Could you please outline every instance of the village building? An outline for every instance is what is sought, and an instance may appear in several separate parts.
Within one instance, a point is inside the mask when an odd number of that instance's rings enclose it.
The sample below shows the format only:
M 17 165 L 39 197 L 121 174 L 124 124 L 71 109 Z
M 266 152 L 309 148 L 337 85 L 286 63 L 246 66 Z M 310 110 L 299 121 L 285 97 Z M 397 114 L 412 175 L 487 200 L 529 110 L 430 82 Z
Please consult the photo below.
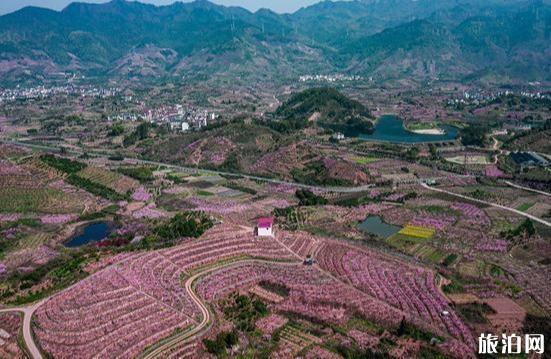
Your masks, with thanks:
M 539 167 L 545 168 L 550 166 L 550 162 L 537 153 L 531 152 L 511 152 L 509 156 L 510 156 L 513 161 L 522 168 Z
M 492 135 L 499 136 L 504 136 L 508 134 L 508 130 L 506 129 L 502 129 L 500 130 L 494 130 L 492 133 Z
M 264 237 L 273 236 L 273 229 L 274 219 L 270 217 L 265 217 L 267 218 L 260 218 L 257 220 L 256 235 L 260 237 Z

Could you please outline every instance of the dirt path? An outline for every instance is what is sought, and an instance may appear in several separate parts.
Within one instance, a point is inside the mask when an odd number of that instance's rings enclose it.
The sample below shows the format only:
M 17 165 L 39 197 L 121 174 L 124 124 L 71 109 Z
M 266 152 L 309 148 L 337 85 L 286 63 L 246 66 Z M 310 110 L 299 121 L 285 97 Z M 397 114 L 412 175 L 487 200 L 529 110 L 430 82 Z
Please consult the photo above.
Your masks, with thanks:
M 493 136 L 494 143 L 492 148 L 494 151 L 498 151 L 500 146 L 499 141 L 494 137 Z M 496 165 L 498 164 L 499 156 L 499 154 L 495 154 L 493 160 L 493 164 Z
M 499 160 L 499 155 L 502 155 L 507 154 L 506 151 L 505 151 L 501 149 L 502 143 L 494 137 L 493 136 L 491 137 L 494 142 L 492 146 L 492 150 L 495 151 L 499 151 L 493 157 L 493 161 L 491 162 L 495 165 L 497 165 Z
M 495 151 L 499 150 L 500 146 L 500 144 L 498 140 L 494 137 L 492 137 L 492 138 L 494 142 L 492 148 Z

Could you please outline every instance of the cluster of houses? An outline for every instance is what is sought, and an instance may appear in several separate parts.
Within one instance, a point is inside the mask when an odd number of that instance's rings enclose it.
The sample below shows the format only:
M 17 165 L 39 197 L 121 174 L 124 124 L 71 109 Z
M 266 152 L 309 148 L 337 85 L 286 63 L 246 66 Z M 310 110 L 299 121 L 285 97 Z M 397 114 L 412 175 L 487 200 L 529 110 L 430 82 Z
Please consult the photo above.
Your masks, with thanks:
M 163 125 L 168 126 L 171 131 L 176 132 L 185 132 L 194 129 L 199 129 L 206 126 L 214 121 L 218 118 L 217 114 L 206 110 L 193 107 L 185 107 L 182 105 L 178 104 L 174 106 L 162 106 L 156 109 L 149 109 L 140 114 L 132 113 L 122 113 L 112 116 L 108 116 L 108 121 L 145 121 L 159 125 Z
M 327 82 L 332 83 L 330 82 L 349 81 L 358 81 L 362 80 L 362 77 L 357 75 L 345 75 L 341 74 L 325 75 L 317 74 L 315 75 L 303 75 L 299 77 L 299 82 Z
M 335 132 L 337 133 L 332 134 L 331 139 L 330 137 L 331 142 L 339 142 L 345 139 L 345 135 L 344 134 L 340 132 Z
M 180 132 L 185 132 L 193 128 L 199 129 L 208 125 L 208 123 L 216 120 L 218 116 L 213 112 L 208 112 L 208 111 L 191 107 L 189 108 L 185 108 L 181 105 L 176 105 L 176 112 L 168 115 L 160 120 L 161 123 L 168 123 L 171 131 Z
M 78 95 L 84 97 L 98 97 L 105 98 L 114 96 L 120 93 L 121 90 L 117 88 L 101 88 L 89 86 L 84 86 L 67 85 L 63 86 L 40 86 L 29 88 L 22 88 L 18 87 L 11 89 L 0 89 L 0 103 L 19 100 L 42 99 L 57 95 Z
M 473 104 L 477 105 L 483 103 L 496 100 L 496 99 L 501 97 L 506 96 L 516 95 L 524 98 L 539 99 L 549 99 L 551 95 L 536 91 L 523 90 L 517 91 L 509 90 L 491 91 L 483 90 L 479 89 L 475 90 L 464 91 L 461 96 L 461 98 L 457 98 L 448 100 L 448 105 L 465 104 Z

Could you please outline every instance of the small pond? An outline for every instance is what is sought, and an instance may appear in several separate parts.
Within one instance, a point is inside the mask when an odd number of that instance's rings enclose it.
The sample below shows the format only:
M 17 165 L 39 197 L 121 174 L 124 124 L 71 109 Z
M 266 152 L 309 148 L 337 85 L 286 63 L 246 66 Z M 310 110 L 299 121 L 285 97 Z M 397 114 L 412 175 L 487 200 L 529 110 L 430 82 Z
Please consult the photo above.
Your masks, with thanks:
M 405 128 L 402 120 L 396 116 L 390 115 L 386 115 L 380 117 L 375 126 L 374 132 L 370 135 L 362 134 L 358 134 L 358 137 L 364 140 L 371 141 L 377 141 L 397 143 L 406 143 L 410 144 L 432 142 L 452 141 L 456 139 L 458 135 L 458 129 L 452 126 L 444 125 L 440 127 L 446 132 L 441 135 L 421 134 L 410 131 Z
M 388 224 L 382 221 L 381 217 L 377 216 L 370 216 L 363 221 L 363 222 L 359 224 L 357 228 L 362 231 L 384 238 L 388 237 L 395 234 L 401 230 L 401 227 L 396 226 Z
M 78 230 L 76 234 L 71 237 L 69 241 L 65 243 L 65 247 L 72 248 L 80 247 L 80 246 L 88 244 L 92 242 L 97 242 L 105 239 L 109 237 L 113 228 L 111 223 L 105 222 L 96 222 L 87 225 L 84 227 Z

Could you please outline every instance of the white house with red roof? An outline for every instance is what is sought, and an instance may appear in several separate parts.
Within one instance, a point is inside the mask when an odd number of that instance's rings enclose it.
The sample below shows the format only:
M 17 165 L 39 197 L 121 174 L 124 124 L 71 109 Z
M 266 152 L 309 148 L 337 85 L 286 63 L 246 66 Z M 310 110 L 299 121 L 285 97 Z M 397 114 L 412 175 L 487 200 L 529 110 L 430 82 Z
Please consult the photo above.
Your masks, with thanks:
M 269 217 L 265 217 L 263 218 L 259 218 L 257 221 L 257 235 L 262 237 L 267 236 L 273 236 L 273 232 L 274 218 Z

